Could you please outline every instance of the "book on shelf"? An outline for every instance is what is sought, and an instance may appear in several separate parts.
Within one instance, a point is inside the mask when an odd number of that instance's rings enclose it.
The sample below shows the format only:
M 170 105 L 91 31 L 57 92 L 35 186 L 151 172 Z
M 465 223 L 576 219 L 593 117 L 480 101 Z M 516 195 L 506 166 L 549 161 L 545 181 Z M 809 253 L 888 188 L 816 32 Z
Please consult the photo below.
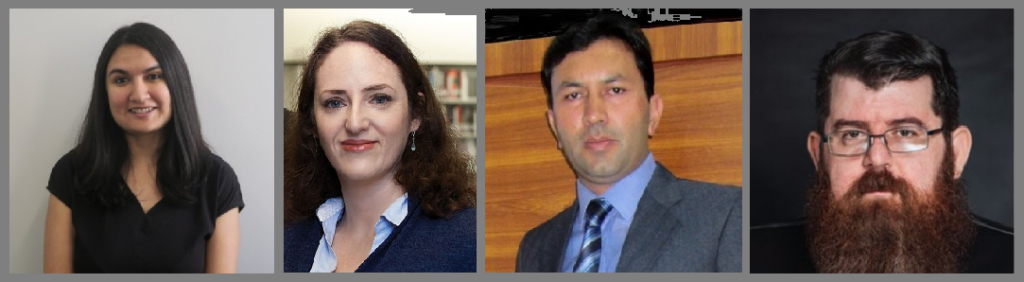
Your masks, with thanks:
M 448 122 L 456 131 L 460 136 L 469 137 L 475 135 L 475 128 L 476 110 L 474 106 L 458 105 L 447 105 L 444 107 L 446 114 L 446 119 Z
M 463 67 L 450 67 L 430 66 L 427 71 L 428 78 L 432 85 L 436 94 L 440 99 L 449 101 L 462 100 L 464 101 L 476 96 L 475 91 L 476 83 L 475 85 L 476 76 L 475 71 L 470 71 Z
M 466 102 L 476 99 L 476 71 L 474 66 L 444 66 L 432 65 L 425 67 L 428 78 L 436 95 L 443 105 L 444 115 L 446 120 L 459 137 L 457 141 L 461 149 L 466 151 L 475 160 L 477 147 L 476 124 L 476 104 Z

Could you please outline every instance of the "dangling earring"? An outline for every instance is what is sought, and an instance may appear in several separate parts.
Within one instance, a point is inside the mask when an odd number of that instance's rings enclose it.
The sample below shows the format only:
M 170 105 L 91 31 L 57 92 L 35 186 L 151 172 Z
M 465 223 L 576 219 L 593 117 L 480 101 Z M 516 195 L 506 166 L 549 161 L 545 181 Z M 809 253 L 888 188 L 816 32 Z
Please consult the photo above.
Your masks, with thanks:
M 416 131 L 413 131 L 412 134 L 412 139 L 411 150 L 414 151 L 416 150 L 415 137 L 415 135 Z

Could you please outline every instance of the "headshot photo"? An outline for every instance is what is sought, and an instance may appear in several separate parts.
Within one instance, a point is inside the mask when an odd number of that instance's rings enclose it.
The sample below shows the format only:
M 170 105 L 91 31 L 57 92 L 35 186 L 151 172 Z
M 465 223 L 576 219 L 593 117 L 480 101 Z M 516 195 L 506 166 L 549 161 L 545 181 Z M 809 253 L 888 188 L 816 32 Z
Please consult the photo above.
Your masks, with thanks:
M 742 17 L 740 10 L 637 9 L 548 10 L 491 10 L 486 10 L 486 165 L 486 272 L 742 272 Z
M 758 273 L 1012 273 L 1014 263 L 1013 206 L 1013 10 L 759 10 L 751 11 L 751 25 L 750 248 L 750 271 Z
M 475 143 L 475 133 L 464 130 L 476 119 L 462 116 L 474 113 L 475 91 L 470 96 L 468 77 L 475 77 L 475 54 L 454 51 L 475 49 L 475 16 L 452 16 L 411 13 L 407 10 L 284 10 L 285 78 L 287 101 L 285 110 L 284 169 L 284 214 L 283 259 L 285 272 L 477 272 L 477 234 L 475 150 L 471 154 L 466 143 Z
M 10 80 L 10 162 L 10 197 L 11 273 L 196 273 L 273 272 L 273 114 L 273 10 L 31 10 L 11 9 L 10 50 Z

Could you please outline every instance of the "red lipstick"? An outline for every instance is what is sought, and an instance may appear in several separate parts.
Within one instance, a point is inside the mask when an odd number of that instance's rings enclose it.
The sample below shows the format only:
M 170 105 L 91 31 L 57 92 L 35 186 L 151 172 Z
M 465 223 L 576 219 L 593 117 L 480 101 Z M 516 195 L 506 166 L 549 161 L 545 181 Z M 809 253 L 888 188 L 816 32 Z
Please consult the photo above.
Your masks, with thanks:
M 356 139 L 348 139 L 341 142 L 343 150 L 347 152 L 353 152 L 357 153 L 369 150 L 373 148 L 377 142 L 368 140 Z

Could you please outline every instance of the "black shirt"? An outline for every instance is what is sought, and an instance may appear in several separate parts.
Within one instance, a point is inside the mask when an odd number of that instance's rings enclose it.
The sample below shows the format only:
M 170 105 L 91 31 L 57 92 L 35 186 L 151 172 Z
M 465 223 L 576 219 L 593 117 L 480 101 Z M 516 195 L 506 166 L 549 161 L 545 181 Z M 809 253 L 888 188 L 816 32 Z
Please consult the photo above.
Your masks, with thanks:
M 47 189 L 71 209 L 74 232 L 73 272 L 203 272 L 205 268 L 206 246 L 214 231 L 216 219 L 231 209 L 244 207 L 239 183 L 233 169 L 218 156 L 211 154 L 205 184 L 190 191 L 197 202 L 190 205 L 175 205 L 162 200 L 153 206 L 148 213 L 144 213 L 137 199 L 129 193 L 125 197 L 125 205 L 118 207 L 106 207 L 78 192 L 74 179 L 73 153 L 69 152 L 60 159 L 52 170 Z
M 789 223 L 752 227 L 750 231 L 750 273 L 812 273 L 817 272 L 807 247 L 807 241 L 803 222 Z M 970 273 L 1013 273 L 1013 230 L 997 223 L 975 216 L 974 221 L 977 234 L 966 259 L 965 272 Z

